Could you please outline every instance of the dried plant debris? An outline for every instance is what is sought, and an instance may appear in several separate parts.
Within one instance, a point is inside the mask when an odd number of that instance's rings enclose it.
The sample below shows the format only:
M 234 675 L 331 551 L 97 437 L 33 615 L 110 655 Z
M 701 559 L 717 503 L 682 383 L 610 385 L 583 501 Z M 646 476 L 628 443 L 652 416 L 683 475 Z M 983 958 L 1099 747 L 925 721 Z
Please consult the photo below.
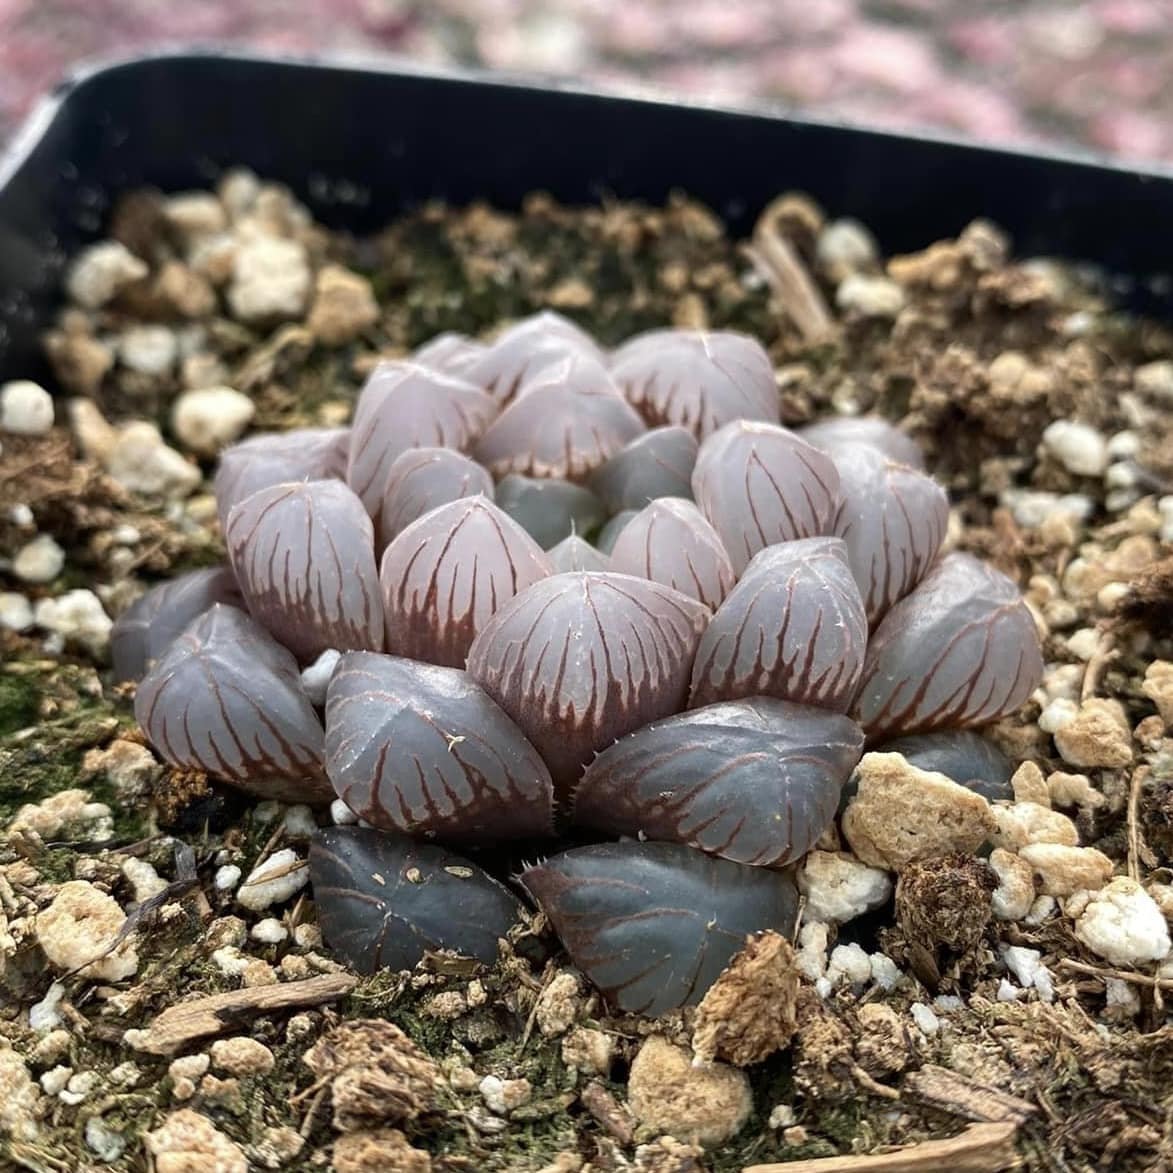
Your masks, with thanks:
M 1115 310 L 1098 275 L 1049 259 L 1020 259 L 990 223 L 886 261 L 866 234 L 791 193 L 772 203 L 746 248 L 693 201 L 569 208 L 536 194 L 517 212 L 426 205 L 364 242 L 324 228 L 284 189 L 237 169 L 209 192 L 127 194 L 102 239 L 73 258 L 45 345 L 54 393 L 24 379 L 0 390 L 0 1164 L 20 1169 L 312 1169 L 579 1173 L 807 1168 L 1159 1168 L 1168 1161 L 1173 892 L 1173 495 L 1173 331 Z

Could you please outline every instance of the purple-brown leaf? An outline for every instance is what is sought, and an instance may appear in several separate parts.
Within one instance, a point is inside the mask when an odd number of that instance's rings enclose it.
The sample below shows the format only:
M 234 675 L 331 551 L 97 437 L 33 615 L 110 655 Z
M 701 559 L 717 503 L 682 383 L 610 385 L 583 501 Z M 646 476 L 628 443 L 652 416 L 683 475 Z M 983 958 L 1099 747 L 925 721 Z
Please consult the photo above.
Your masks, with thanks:
M 691 501 L 665 497 L 646 506 L 622 529 L 611 551 L 611 568 L 618 573 L 629 574 L 659 582 L 694 598 L 711 609 L 718 607 L 736 581 L 732 563 L 717 533 Z
M 692 432 L 682 426 L 666 426 L 653 429 L 639 436 L 597 470 L 591 480 L 591 486 L 612 512 L 642 508 L 651 501 L 666 496 L 692 498 L 691 478 L 698 451 L 698 443 Z
M 721 537 L 737 572 L 741 573 L 758 551 L 773 544 L 827 533 L 838 502 L 838 474 L 831 459 L 782 426 L 740 420 L 726 426 L 702 443 L 693 475 L 693 489 L 696 502 Z
M 601 362 L 579 352 L 566 355 L 544 367 L 523 384 L 516 398 L 487 429 L 476 447 L 476 458 L 498 478 L 512 472 L 530 476 L 582 480 L 645 430 L 642 420 L 621 396 Z
M 690 704 L 693 708 L 720 701 L 765 695 L 844 713 L 850 706 L 860 678 L 867 642 L 867 624 L 862 599 L 852 576 L 844 544 L 839 538 L 812 538 L 777 544 L 758 553 L 712 619 L 700 642 L 693 671 Z
M 231 571 L 227 566 L 189 572 L 151 589 L 127 609 L 114 624 L 111 633 L 111 647 L 114 675 L 117 681 L 138 680 L 151 663 L 159 657 L 193 620 L 218 602 L 242 607 L 243 600 Z
M 654 1015 L 698 1002 L 751 934 L 768 929 L 789 936 L 794 929 L 798 895 L 789 874 L 715 858 L 678 844 L 625 841 L 577 848 L 563 852 L 524 872 L 520 880 L 548 917 L 574 964 L 622 1011 Z
M 292 802 L 325 802 L 334 797 L 322 771 L 323 735 L 321 724 L 303 691 L 295 658 L 241 610 L 218 603 L 193 622 L 171 645 L 138 685 L 134 714 L 154 748 L 171 764 L 181 769 L 203 771 L 260 797 Z
M 547 555 L 518 524 L 483 497 L 472 497 L 438 507 L 405 528 L 383 553 L 380 574 L 388 653 L 455 667 L 463 667 L 472 641 L 494 613 L 520 591 L 554 572 Z
M 870 416 L 844 417 L 819 420 L 798 430 L 798 434 L 806 441 L 822 451 L 832 454 L 845 445 L 865 444 L 877 449 L 892 460 L 918 470 L 924 469 L 924 456 L 918 445 L 907 435 L 880 417 Z
M 598 572 L 610 570 L 610 560 L 608 556 L 578 536 L 573 534 L 546 551 L 556 573 L 566 573 L 576 571 L 586 571 Z
M 772 362 L 758 341 L 737 333 L 662 329 L 637 336 L 618 349 L 612 357 L 611 372 L 626 398 L 652 426 L 667 424 L 684 426 L 701 440 L 732 421 L 743 419 L 778 424 L 780 417 L 779 402 Z
M 261 434 L 235 444 L 222 451 L 214 483 L 214 490 L 221 527 L 225 527 L 232 507 L 261 489 L 284 483 L 345 477 L 350 441 L 350 429 L 307 428 L 276 434 Z
M 489 392 L 501 407 L 509 403 L 525 383 L 531 380 L 547 366 L 572 354 L 584 355 L 598 362 L 603 362 L 603 356 L 592 338 L 568 319 L 552 311 L 545 311 L 522 320 L 502 333 L 474 363 L 464 369 L 463 373 L 469 380 Z
M 386 655 L 359 652 L 343 655 L 334 671 L 327 694 L 325 758 L 327 773 L 339 797 L 361 818 L 375 827 L 452 842 L 488 847 L 497 841 L 550 834 L 553 828 L 553 790 L 549 772 L 538 753 L 504 712 L 465 672 Z
M 496 413 L 496 406 L 486 393 L 463 378 L 409 362 L 389 361 L 380 363 L 364 384 L 355 409 L 346 479 L 373 517 L 377 515 L 393 461 L 403 452 L 416 447 L 442 447 L 465 451 L 472 447 Z
M 660 584 L 614 573 L 578 573 L 556 575 L 527 588 L 499 610 L 480 632 L 469 650 L 468 671 L 514 720 L 542 754 L 562 795 L 568 794 L 591 755 L 622 735 L 683 706 L 690 668 L 709 611 L 701 604 Z
M 944 489 L 928 475 L 888 459 L 880 450 L 862 443 L 837 447 L 832 454 L 840 479 L 840 504 L 832 523 L 832 531 L 846 542 L 851 567 L 864 599 L 869 623 L 874 626 L 896 601 L 908 594 L 927 573 L 945 537 L 949 513 L 948 500 Z
M 971 555 L 953 552 L 940 559 L 913 592 L 891 608 L 872 635 L 853 712 L 864 727 L 871 743 L 906 734 L 943 728 L 977 726 L 1014 712 L 1025 702 L 1041 680 L 1043 664 L 1035 622 L 1013 581 Z
M 668 718 L 636 730 L 602 752 L 587 768 L 574 797 L 574 822 L 610 833 L 677 842 L 745 864 L 780 867 L 807 853 L 835 816 L 841 789 L 859 759 L 863 745 L 863 731 L 849 718 L 823 710 L 758 696 L 744 701 L 716 704 Z
M 278 485 L 257 492 L 231 510 L 225 535 L 232 567 L 251 614 L 302 661 L 311 661 L 326 650 L 380 650 L 383 642 L 383 617 L 373 546 L 373 526 L 357 496 L 340 481 L 314 481 Z
M 471 862 L 438 846 L 418 843 L 403 836 L 353 827 L 332 827 L 321 830 L 311 842 L 309 854 L 310 879 L 325 944 L 355 970 L 363 974 L 414 969 L 428 951 L 449 950 L 489 965 L 497 960 L 499 943 L 523 914 L 520 902 L 504 887 Z
M 438 506 L 465 498 L 481 495 L 489 500 L 493 500 L 494 490 L 492 478 L 484 468 L 467 457 L 451 449 L 427 447 L 414 449 L 401 453 L 391 465 L 379 510 L 379 549 L 383 548 L 407 526 Z

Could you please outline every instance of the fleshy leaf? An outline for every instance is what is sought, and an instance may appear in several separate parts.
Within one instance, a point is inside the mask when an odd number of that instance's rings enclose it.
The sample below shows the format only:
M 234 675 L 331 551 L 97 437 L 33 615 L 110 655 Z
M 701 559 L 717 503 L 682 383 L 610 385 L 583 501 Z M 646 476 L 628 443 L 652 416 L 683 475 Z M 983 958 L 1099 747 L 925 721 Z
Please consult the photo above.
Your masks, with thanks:
M 343 655 L 334 671 L 327 694 L 325 756 L 327 773 L 339 797 L 361 818 L 377 828 L 483 847 L 502 840 L 551 834 L 553 827 L 553 787 L 547 767 L 510 718 L 465 672 L 386 655 L 359 652 Z
M 651 501 L 666 496 L 688 498 L 692 497 L 691 478 L 698 451 L 698 443 L 692 432 L 681 426 L 667 426 L 652 429 L 635 439 L 597 470 L 591 480 L 591 486 L 611 512 L 642 508 Z
M 691 501 L 665 497 L 652 502 L 639 512 L 620 532 L 611 551 L 611 567 L 614 571 L 646 578 L 671 587 L 698 600 L 711 609 L 718 607 L 736 581 L 732 563 L 717 533 Z
M 261 489 L 284 483 L 345 477 L 350 441 L 350 429 L 309 428 L 274 434 L 257 435 L 226 448 L 221 454 L 214 482 L 214 490 L 221 527 L 225 528 L 231 508 Z
M 540 479 L 510 474 L 502 478 L 497 487 L 495 500 L 499 507 L 525 529 L 543 549 L 547 549 L 573 533 L 587 533 L 599 526 L 607 516 L 601 501 L 588 489 L 560 479 Z
M 523 384 L 515 399 L 487 429 L 476 446 L 476 458 L 498 478 L 512 472 L 537 477 L 582 480 L 646 429 L 641 419 L 622 397 L 601 362 L 581 353 L 571 353 L 548 365 Z
M 520 321 L 502 333 L 476 362 L 464 369 L 465 377 L 491 394 L 501 407 L 510 402 L 525 383 L 531 380 L 546 367 L 573 354 L 584 355 L 598 362 L 603 362 L 603 356 L 592 338 L 568 319 L 553 311 L 545 311 Z
M 592 755 L 622 735 L 682 707 L 693 657 L 709 611 L 696 601 L 659 584 L 624 575 L 582 572 L 556 575 L 530 586 L 501 608 L 481 630 L 469 651 L 468 671 L 517 723 L 545 760 L 562 795 L 567 794 Z
M 928 571 L 944 539 L 950 515 L 945 489 L 925 474 L 891 460 L 877 449 L 861 443 L 837 447 L 832 455 L 840 478 L 840 503 L 832 523 L 832 531 L 846 543 L 850 565 L 864 599 L 869 623 L 874 626 L 893 604 L 910 592 Z
M 251 614 L 302 661 L 311 661 L 326 650 L 379 650 L 383 643 L 383 616 L 373 546 L 373 526 L 356 495 L 340 481 L 314 481 L 278 485 L 259 491 L 232 509 L 225 535 L 232 567 Z
M 392 361 L 380 363 L 364 384 L 355 409 L 346 479 L 376 522 L 392 464 L 402 452 L 418 447 L 440 447 L 466 451 L 476 442 L 496 413 L 496 406 L 485 392 L 465 379 L 410 362 Z
M 428 951 L 450 950 L 490 965 L 497 960 L 498 942 L 522 916 L 522 905 L 504 887 L 471 862 L 437 846 L 414 842 L 403 836 L 353 827 L 334 827 L 321 830 L 311 842 L 309 854 L 310 879 L 324 940 L 350 967 L 362 974 L 413 969 Z
M 863 745 L 863 731 L 849 718 L 811 707 L 760 697 L 744 701 L 711 705 L 642 727 L 608 747 L 587 768 L 574 798 L 574 822 L 607 832 L 677 842 L 745 864 L 777 866 L 796 860 L 810 850 L 836 814 L 841 788 L 859 759 Z
M 827 533 L 838 502 L 838 474 L 831 459 L 783 427 L 742 420 L 727 425 L 702 443 L 693 475 L 693 489 L 696 502 L 721 537 L 739 574 L 757 552 L 769 545 Z
M 693 670 L 690 705 L 694 707 L 761 694 L 844 713 L 851 705 L 861 674 L 867 642 L 867 625 L 862 600 L 851 572 L 844 543 L 838 538 L 811 538 L 773 545 L 757 554 L 712 619 L 701 640 Z
M 751 337 L 735 333 L 663 329 L 639 335 L 620 347 L 612 357 L 611 372 L 627 399 L 652 426 L 667 424 L 684 426 L 701 440 L 734 420 L 745 419 L 777 424 L 780 418 L 779 400 L 772 363 L 760 343 Z
M 242 607 L 243 600 L 231 571 L 227 566 L 192 571 L 152 588 L 131 605 L 115 622 L 111 631 L 111 651 L 115 680 L 122 681 L 139 679 L 151 663 L 159 657 L 193 620 L 218 602 Z
M 523 872 L 522 883 L 546 914 L 572 960 L 615 1006 L 625 1011 L 653 1015 L 698 1002 L 751 934 L 769 929 L 789 936 L 794 929 L 798 894 L 788 873 L 736 864 L 675 844 L 626 841 L 571 849 Z
M 494 494 L 493 482 L 487 470 L 464 455 L 448 448 L 417 448 L 401 453 L 391 465 L 379 512 L 379 548 L 383 548 L 407 526 L 438 506 L 465 498 L 482 495 L 491 502 Z
M 924 469 L 924 456 L 919 446 L 907 435 L 880 417 L 870 416 L 843 416 L 819 420 L 798 430 L 798 434 L 809 443 L 820 450 L 832 455 L 840 448 L 847 445 L 866 444 L 878 450 L 892 460 L 918 470 Z
M 1042 679 L 1043 664 L 1035 622 L 1013 581 L 969 554 L 950 553 L 939 560 L 918 587 L 890 610 L 872 635 L 853 712 L 865 729 L 871 744 L 907 733 L 982 725 L 1014 712 L 1026 701 Z
M 380 577 L 386 626 L 386 648 L 390 653 L 453 667 L 463 667 L 473 639 L 500 607 L 524 588 L 550 575 L 553 569 L 547 555 L 520 526 L 484 497 L 473 497 L 438 507 L 404 529 L 383 554 Z
M 463 377 L 469 369 L 485 355 L 487 348 L 482 344 L 456 332 L 446 332 L 438 335 L 414 351 L 412 359 L 416 364 Z
M 639 510 L 623 510 L 610 518 L 600 530 L 596 538 L 596 545 L 599 551 L 609 558 L 617 541 L 624 529 L 638 514 Z
M 323 772 L 323 728 L 302 688 L 295 658 L 241 610 L 218 603 L 194 621 L 153 666 L 140 683 L 135 697 L 135 716 L 154 748 L 171 764 L 184 770 L 200 770 L 258 796 L 290 802 L 325 802 L 334 797 Z
M 610 569 L 610 558 L 584 540 L 576 535 L 571 535 L 546 551 L 556 573 L 564 573 L 576 571 L 605 571 Z

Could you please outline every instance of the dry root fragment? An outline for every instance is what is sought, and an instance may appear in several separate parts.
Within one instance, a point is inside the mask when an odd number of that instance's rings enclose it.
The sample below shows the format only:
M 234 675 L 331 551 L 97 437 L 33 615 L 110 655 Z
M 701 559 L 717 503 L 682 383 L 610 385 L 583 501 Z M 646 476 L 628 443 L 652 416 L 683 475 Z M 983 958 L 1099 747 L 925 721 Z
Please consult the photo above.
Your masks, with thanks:
M 799 977 L 794 951 L 789 942 L 775 932 L 767 931 L 751 938 L 705 995 L 698 1009 L 692 1045 L 697 1060 L 707 1063 L 718 1057 L 740 1067 L 759 1062 L 788 1045 L 795 1032 Z
M 1015 1148 L 1017 1125 L 1011 1123 L 972 1125 L 958 1136 L 941 1140 L 927 1141 L 892 1152 L 865 1156 L 853 1155 L 746 1167 L 742 1173 L 939 1173 L 942 1169 L 954 1173 L 993 1173 L 1019 1165 L 1020 1161 Z
M 442 1077 L 438 1066 L 397 1027 L 385 1020 L 373 1019 L 344 1022 L 315 1043 L 302 1058 L 321 1083 L 331 1083 L 334 1127 L 344 1133 L 388 1123 L 405 1124 L 435 1109 L 437 1093 Z

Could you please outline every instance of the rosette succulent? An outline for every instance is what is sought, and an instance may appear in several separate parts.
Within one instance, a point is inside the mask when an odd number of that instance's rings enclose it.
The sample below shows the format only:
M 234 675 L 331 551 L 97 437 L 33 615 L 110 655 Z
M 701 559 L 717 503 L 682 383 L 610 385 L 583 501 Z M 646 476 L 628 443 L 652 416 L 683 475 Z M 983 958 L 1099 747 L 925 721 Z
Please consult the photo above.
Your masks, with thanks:
M 967 554 L 943 551 L 949 505 L 909 439 L 883 420 L 822 421 L 802 433 L 782 427 L 771 362 L 757 341 L 737 334 L 658 330 L 607 354 L 572 323 L 547 313 L 513 326 L 489 346 L 445 335 L 406 360 L 380 364 L 359 395 L 352 428 L 255 436 L 224 453 L 215 485 L 229 565 L 158 586 L 120 618 L 113 638 L 117 673 L 137 680 L 136 717 L 166 760 L 261 796 L 345 806 L 362 826 L 330 826 L 311 847 L 310 873 L 325 940 L 356 969 L 413 965 L 428 948 L 450 948 L 487 961 L 528 903 L 541 908 L 571 958 L 619 1008 L 654 1013 L 698 1000 L 752 931 L 793 931 L 798 900 L 791 870 L 831 824 L 863 747 L 890 744 L 989 793 L 1000 785 L 998 752 L 971 730 L 1015 711 L 1037 686 L 1043 668 L 1033 619 L 1012 581 Z M 333 664 L 324 698 L 306 685 Z M 524 852 L 543 861 L 511 874 Z

